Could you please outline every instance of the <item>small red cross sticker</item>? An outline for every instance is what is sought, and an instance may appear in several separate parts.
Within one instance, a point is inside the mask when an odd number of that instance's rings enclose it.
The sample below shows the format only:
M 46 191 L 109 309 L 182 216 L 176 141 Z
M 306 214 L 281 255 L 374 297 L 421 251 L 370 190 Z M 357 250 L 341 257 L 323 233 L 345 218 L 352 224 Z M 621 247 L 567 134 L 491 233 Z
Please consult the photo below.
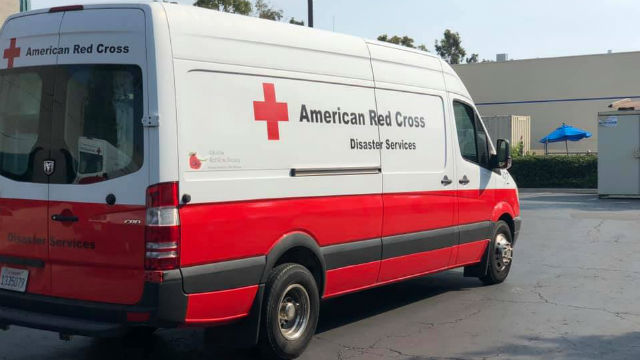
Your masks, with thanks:
M 9 69 L 13 68 L 14 64 L 14 59 L 20 56 L 20 52 L 21 48 L 17 47 L 16 46 L 16 38 L 12 38 L 10 41 L 10 47 L 4 50 L 3 58 L 8 59 L 8 63 L 7 68 Z
M 279 131 L 279 121 L 289 121 L 288 112 L 288 107 L 287 103 L 277 102 L 276 101 L 275 87 L 273 83 L 263 83 L 264 97 L 265 101 L 254 101 L 254 116 L 256 121 L 266 121 L 267 123 L 268 140 L 280 140 Z

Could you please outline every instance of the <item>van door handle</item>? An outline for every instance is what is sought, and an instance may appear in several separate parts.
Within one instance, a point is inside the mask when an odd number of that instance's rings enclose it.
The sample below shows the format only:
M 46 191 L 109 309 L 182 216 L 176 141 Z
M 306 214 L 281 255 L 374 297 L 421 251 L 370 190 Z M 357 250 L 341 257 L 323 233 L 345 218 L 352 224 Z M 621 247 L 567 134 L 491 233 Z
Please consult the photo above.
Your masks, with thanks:
M 449 179 L 448 176 L 445 175 L 443 179 L 442 178 L 441 183 L 443 186 L 447 186 L 452 184 L 453 182 L 453 180 Z
M 50 218 L 54 221 L 65 222 L 76 222 L 79 220 L 77 216 L 68 216 L 58 215 L 54 215 Z
M 462 185 L 466 185 L 470 183 L 470 181 L 467 177 L 466 175 L 464 176 L 463 177 L 463 178 L 459 180 L 459 183 Z

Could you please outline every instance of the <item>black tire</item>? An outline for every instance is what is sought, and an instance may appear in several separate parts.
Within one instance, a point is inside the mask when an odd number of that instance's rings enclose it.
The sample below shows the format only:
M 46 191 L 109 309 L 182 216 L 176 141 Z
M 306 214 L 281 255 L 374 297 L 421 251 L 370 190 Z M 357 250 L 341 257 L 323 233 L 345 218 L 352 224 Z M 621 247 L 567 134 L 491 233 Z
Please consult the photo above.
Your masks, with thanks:
M 266 283 L 264 302 L 260 333 L 260 349 L 265 357 L 279 359 L 294 359 L 301 355 L 306 348 L 315 333 L 319 314 L 319 296 L 318 287 L 313 276 L 306 267 L 288 262 L 273 269 Z M 281 318 L 281 308 L 282 304 L 291 304 L 286 309 L 292 308 L 295 315 L 287 314 L 298 319 L 300 313 L 302 319 L 308 319 L 305 325 L 298 325 L 297 321 L 291 320 L 291 333 L 287 333 L 288 339 L 284 334 L 289 328 L 289 321 Z M 308 302 L 305 308 L 305 300 L 304 291 L 308 296 Z M 297 299 L 301 301 L 286 301 Z M 308 313 L 308 318 L 304 315 Z
M 504 259 L 501 255 L 504 245 L 500 247 L 499 243 L 503 243 L 505 239 L 508 242 L 510 250 L 510 255 L 512 255 L 512 248 L 513 242 L 510 228 L 507 223 L 503 221 L 499 221 L 496 225 L 488 253 L 487 266 L 487 273 L 479 278 L 485 285 L 492 285 L 504 282 L 508 275 L 512 264 L 512 257 L 506 264 Z

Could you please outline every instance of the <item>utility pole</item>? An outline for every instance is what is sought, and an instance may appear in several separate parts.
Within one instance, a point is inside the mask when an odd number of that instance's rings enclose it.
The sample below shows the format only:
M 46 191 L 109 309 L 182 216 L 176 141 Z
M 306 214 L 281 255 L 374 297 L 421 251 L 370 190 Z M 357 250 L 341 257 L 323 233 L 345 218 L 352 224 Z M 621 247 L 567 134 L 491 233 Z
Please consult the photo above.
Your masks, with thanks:
M 308 0 L 308 26 L 313 28 L 314 27 L 313 20 L 313 0 Z
M 22 12 L 31 10 L 30 7 L 30 0 L 20 0 L 20 11 Z

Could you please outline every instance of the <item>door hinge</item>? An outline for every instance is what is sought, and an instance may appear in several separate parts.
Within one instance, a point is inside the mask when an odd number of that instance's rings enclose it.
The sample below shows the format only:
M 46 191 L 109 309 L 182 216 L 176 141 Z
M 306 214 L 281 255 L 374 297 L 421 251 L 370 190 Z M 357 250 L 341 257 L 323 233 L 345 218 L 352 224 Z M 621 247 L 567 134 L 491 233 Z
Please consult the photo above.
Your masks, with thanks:
M 142 125 L 145 127 L 155 127 L 159 126 L 159 115 L 156 114 L 152 115 L 144 116 L 142 120 Z

